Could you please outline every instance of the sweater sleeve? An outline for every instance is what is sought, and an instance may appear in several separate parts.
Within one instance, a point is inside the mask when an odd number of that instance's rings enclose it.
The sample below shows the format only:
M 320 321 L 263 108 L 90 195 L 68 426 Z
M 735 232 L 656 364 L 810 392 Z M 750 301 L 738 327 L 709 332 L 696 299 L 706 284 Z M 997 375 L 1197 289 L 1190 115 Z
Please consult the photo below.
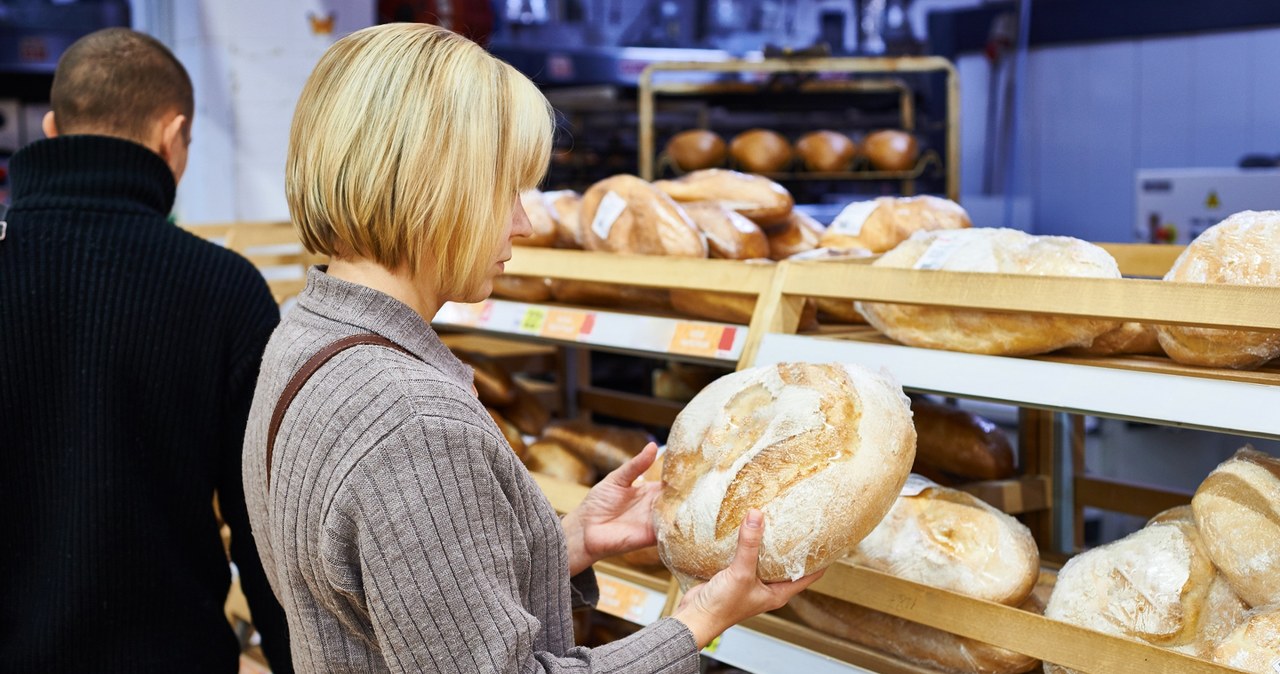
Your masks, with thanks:
M 232 364 L 228 376 L 229 394 L 227 398 L 222 429 L 223 456 L 218 491 L 219 504 L 224 519 L 231 530 L 231 557 L 239 572 L 241 588 L 249 606 L 255 628 L 262 637 L 262 647 L 274 674 L 289 674 L 293 671 L 286 617 L 267 580 L 250 526 L 243 487 L 241 467 L 245 430 L 265 346 L 279 319 L 279 313 L 264 284 L 259 298 L 244 310 L 245 325 L 238 333 L 231 351 Z
M 697 647 L 687 627 L 672 619 L 662 620 L 627 638 L 596 649 L 573 647 L 562 653 L 539 652 L 533 647 L 538 634 L 559 625 L 542 625 L 537 614 L 554 618 L 556 612 L 537 603 L 553 601 L 530 589 L 534 574 L 558 575 L 548 564 L 567 564 L 567 551 L 557 560 L 527 559 L 516 553 L 526 543 L 517 517 L 533 515 L 512 504 L 488 459 L 499 449 L 493 435 L 465 422 L 421 417 L 412 419 L 382 441 L 354 467 L 340 490 L 345 506 L 336 506 L 325 524 L 332 535 L 348 537 L 352 544 L 339 546 L 359 559 L 325 561 L 325 565 L 358 565 L 359 588 L 379 647 L 391 672 L 597 672 L 678 674 L 698 671 Z M 331 570 L 331 579 L 356 576 L 346 569 Z M 556 589 L 568 597 L 568 586 Z M 552 514 L 550 526 L 559 527 Z

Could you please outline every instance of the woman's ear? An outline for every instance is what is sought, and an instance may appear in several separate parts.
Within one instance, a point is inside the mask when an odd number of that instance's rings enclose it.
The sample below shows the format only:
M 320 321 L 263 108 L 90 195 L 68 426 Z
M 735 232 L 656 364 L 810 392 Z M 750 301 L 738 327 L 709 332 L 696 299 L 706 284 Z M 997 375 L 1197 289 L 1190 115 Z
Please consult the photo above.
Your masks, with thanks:
M 44 116 L 42 120 L 42 129 L 46 137 L 51 139 L 59 136 L 53 111 L 48 111 Z
M 189 136 L 187 132 L 187 119 L 185 115 L 177 114 L 163 128 L 160 140 L 160 145 L 157 150 L 162 159 L 169 165 L 175 176 L 175 181 L 180 181 L 186 166 L 188 154 Z

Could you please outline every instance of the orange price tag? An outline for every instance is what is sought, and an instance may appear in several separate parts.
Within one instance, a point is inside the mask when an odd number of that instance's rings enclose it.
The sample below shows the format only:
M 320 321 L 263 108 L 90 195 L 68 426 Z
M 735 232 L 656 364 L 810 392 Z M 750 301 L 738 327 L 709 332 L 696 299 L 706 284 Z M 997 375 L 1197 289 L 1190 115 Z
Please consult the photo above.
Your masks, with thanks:
M 723 326 L 710 325 L 695 323 L 680 322 L 676 324 L 674 335 L 667 350 L 674 353 L 697 356 L 716 357 L 724 330 Z
M 640 619 L 647 595 L 644 589 L 604 575 L 598 575 L 597 580 L 599 591 L 599 600 L 596 608 L 605 613 L 634 622 Z
M 580 334 L 587 315 L 583 312 L 554 309 L 549 309 L 542 326 L 540 335 L 547 338 L 576 341 Z

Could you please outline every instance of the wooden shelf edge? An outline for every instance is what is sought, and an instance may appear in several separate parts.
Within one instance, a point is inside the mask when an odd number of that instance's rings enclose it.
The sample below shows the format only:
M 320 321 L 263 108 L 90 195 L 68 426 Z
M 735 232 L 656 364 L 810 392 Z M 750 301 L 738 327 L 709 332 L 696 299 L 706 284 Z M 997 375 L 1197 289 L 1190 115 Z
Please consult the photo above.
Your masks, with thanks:
M 1077 476 L 1074 480 L 1074 494 L 1075 506 L 1091 507 L 1149 518 L 1167 509 L 1191 503 L 1192 493 L 1163 488 L 1110 478 L 1086 476 Z

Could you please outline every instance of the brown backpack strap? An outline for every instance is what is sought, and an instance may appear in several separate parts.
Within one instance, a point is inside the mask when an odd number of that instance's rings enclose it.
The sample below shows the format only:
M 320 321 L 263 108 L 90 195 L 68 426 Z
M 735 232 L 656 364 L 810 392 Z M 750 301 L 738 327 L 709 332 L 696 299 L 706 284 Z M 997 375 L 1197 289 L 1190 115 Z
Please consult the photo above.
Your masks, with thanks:
M 269 490 L 274 446 L 278 432 L 288 408 L 300 390 L 317 370 L 342 351 L 360 345 L 375 345 L 394 349 L 412 357 L 418 358 L 405 348 L 382 336 L 370 333 L 364 333 L 345 337 L 328 344 L 304 363 L 288 382 L 276 404 L 269 424 L 266 453 L 266 482 Z

